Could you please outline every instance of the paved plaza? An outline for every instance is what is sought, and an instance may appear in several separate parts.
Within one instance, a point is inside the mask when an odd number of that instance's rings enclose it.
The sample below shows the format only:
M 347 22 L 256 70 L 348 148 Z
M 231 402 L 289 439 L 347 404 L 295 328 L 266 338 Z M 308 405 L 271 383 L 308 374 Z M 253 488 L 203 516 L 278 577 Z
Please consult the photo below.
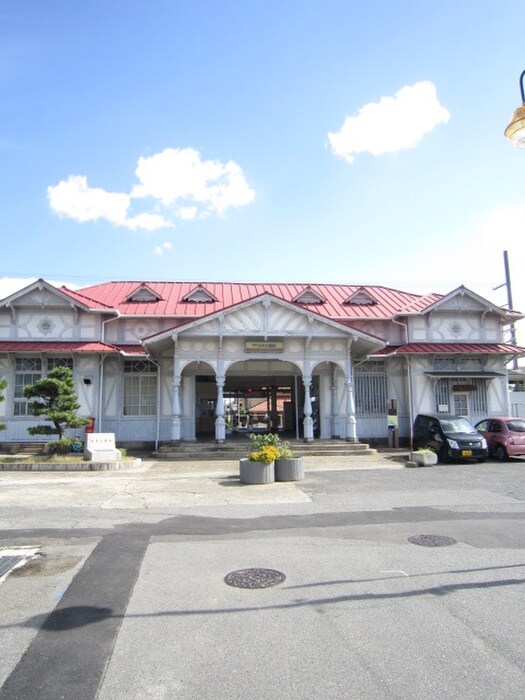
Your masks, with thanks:
M 235 462 L 177 464 L 146 461 L 129 471 L 64 473 L 0 472 L 0 561 L 19 556 L 22 565 L 4 576 L 0 585 L 0 700 L 108 700 L 265 698 L 350 698 L 361 700 L 407 699 L 517 700 L 525 694 L 525 655 L 522 642 L 525 613 L 525 462 L 448 465 L 409 470 L 392 454 L 341 460 L 309 457 L 305 481 L 257 486 L 240 485 Z M 245 588 L 229 585 L 224 578 L 235 571 L 234 582 L 264 586 L 279 571 L 276 585 Z

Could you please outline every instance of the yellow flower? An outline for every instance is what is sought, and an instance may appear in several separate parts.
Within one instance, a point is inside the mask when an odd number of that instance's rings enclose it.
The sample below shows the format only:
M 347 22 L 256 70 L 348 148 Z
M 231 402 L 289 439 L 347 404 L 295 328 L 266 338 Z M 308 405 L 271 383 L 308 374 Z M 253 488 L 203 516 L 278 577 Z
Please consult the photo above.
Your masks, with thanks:
M 249 459 L 252 461 L 262 462 L 268 464 L 274 461 L 279 457 L 279 450 L 275 446 L 271 445 L 263 445 L 259 450 L 250 452 Z

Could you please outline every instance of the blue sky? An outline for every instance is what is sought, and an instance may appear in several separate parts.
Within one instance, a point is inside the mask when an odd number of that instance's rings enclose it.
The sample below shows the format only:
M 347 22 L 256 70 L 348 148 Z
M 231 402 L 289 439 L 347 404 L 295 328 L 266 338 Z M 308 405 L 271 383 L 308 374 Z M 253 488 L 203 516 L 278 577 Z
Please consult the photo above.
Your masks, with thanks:
M 0 1 L 0 225 L 2 234 L 0 295 L 27 278 L 42 277 L 81 286 L 108 279 L 221 281 L 283 281 L 381 284 L 411 291 L 446 293 L 462 284 L 503 306 L 507 290 L 492 290 L 504 281 L 503 250 L 509 251 L 514 306 L 525 312 L 525 151 L 515 150 L 502 134 L 520 100 L 519 75 L 525 67 L 525 3 L 521 1 L 355 2 L 348 0 L 179 0 L 94 0 L 89 2 L 4 0 Z

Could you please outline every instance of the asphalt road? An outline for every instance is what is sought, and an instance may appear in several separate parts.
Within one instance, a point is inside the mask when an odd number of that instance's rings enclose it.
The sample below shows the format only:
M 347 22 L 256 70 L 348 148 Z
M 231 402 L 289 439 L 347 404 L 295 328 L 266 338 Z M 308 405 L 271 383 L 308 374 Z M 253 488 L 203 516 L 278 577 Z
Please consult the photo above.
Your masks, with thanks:
M 304 482 L 258 486 L 240 485 L 229 464 L 212 465 L 213 471 L 150 463 L 133 472 L 54 474 L 0 473 L 0 555 L 31 546 L 39 552 L 0 583 L 0 699 L 5 700 L 174 700 L 256 698 L 387 700 L 408 699 L 517 700 L 525 696 L 525 654 L 522 641 L 525 616 L 525 462 L 518 460 L 504 464 L 446 465 L 423 469 L 405 469 L 393 461 L 366 461 L 350 469 L 311 464 Z M 225 583 L 226 574 L 245 569 L 280 571 L 285 580 L 267 588 L 236 588 Z M 240 580 L 253 581 L 255 576 L 239 575 Z

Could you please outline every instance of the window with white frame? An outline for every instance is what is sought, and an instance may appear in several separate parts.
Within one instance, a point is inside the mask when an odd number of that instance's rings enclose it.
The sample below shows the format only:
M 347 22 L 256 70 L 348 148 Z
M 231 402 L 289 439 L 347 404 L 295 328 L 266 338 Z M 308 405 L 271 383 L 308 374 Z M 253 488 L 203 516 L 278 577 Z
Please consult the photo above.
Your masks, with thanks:
M 433 359 L 433 370 L 438 371 L 456 371 L 456 358 L 452 357 L 437 357 Z
M 33 384 L 42 377 L 42 362 L 41 358 L 24 358 L 18 357 L 15 361 L 14 403 L 13 410 L 14 416 L 23 416 L 32 415 L 32 409 L 31 402 L 24 395 L 24 391 L 25 387 Z
M 73 359 L 68 357 L 48 357 L 47 360 L 47 370 L 48 372 L 58 367 L 66 367 L 73 371 Z
M 478 372 L 483 371 L 483 363 L 481 357 L 464 357 L 446 356 L 444 357 L 435 357 L 433 360 L 433 370 L 438 371 L 465 372 Z
M 39 357 L 18 357 L 15 361 L 14 396 L 13 416 L 29 416 L 33 414 L 31 404 L 33 400 L 25 398 L 24 393 L 25 387 L 33 384 L 45 375 L 45 370 L 48 372 L 56 367 L 63 366 L 73 370 L 73 359 L 70 357 L 49 357 L 44 361 Z
M 152 416 L 156 415 L 157 397 L 157 366 L 152 362 L 144 360 L 126 360 L 124 363 L 124 389 L 123 412 L 123 416 Z
M 368 361 L 356 367 L 354 374 L 355 394 L 356 414 L 362 416 L 381 416 L 386 415 L 387 409 L 387 384 L 384 363 L 379 361 Z

